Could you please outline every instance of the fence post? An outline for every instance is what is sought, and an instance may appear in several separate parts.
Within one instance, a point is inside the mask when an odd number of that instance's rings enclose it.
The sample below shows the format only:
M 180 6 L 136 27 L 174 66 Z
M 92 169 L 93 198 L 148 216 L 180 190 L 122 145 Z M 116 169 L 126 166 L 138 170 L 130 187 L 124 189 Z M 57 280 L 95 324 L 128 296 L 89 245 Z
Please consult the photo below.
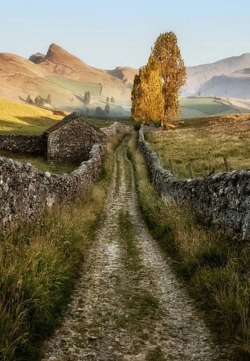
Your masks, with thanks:
M 223 157 L 224 163 L 224 164 L 226 172 L 230 171 L 229 170 L 229 166 L 227 158 L 227 156 L 225 156 Z
M 172 160 L 170 158 L 169 161 L 171 172 L 175 178 L 175 172 L 173 166 Z
M 190 163 L 192 162 L 188 163 L 187 167 L 188 167 L 190 174 L 190 175 L 193 180 L 194 176 L 193 169 L 192 167 L 192 163 Z

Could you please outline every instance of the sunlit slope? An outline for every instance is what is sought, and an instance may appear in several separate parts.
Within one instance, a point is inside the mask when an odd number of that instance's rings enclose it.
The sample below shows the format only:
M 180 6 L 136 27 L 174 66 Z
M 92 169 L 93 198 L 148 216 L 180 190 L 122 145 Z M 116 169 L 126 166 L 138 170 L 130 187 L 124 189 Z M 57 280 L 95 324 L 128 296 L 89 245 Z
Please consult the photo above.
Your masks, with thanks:
M 0 133 L 30 134 L 39 134 L 51 126 L 56 122 L 62 119 L 63 116 L 54 115 L 52 111 L 44 109 L 31 105 L 24 103 L 15 102 L 10 100 L 0 99 Z

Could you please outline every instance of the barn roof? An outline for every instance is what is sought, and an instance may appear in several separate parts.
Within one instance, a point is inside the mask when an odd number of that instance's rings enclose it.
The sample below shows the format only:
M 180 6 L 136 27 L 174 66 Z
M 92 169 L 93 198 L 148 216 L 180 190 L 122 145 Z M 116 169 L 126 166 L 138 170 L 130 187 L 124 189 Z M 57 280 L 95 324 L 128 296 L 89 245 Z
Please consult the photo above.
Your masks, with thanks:
M 88 123 L 86 117 L 77 113 L 78 112 L 74 112 L 65 117 L 59 122 L 58 122 L 52 126 L 50 128 L 46 129 L 45 134 L 49 134 L 63 127 L 71 122 L 76 120 L 80 121 L 86 125 L 88 127 L 92 128 L 99 133 L 103 133 L 104 134 L 100 129 Z

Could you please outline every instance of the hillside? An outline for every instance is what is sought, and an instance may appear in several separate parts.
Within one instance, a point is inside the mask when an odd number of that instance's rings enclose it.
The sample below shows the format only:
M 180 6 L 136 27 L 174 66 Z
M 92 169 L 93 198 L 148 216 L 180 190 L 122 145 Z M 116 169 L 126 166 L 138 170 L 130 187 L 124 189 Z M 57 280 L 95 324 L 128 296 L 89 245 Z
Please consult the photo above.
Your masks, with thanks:
M 98 106 L 104 112 L 107 97 L 115 99 L 115 103 L 110 103 L 110 115 L 124 117 L 130 116 L 131 92 L 133 85 L 134 77 L 138 70 L 128 67 L 119 66 L 111 70 L 98 69 L 89 65 L 77 57 L 71 54 L 61 47 L 54 43 L 49 46 L 47 54 L 36 53 L 25 59 L 17 55 L 5 53 L 0 53 L 0 98 L 18 101 L 26 101 L 28 94 L 34 100 L 38 95 L 45 99 L 50 94 L 52 101 L 52 107 L 68 111 L 86 111 L 93 116 Z M 181 117 L 190 117 L 209 114 L 226 113 L 234 112 L 236 107 L 236 112 L 249 111 L 249 104 L 234 106 L 235 101 L 250 99 L 250 53 L 224 59 L 214 63 L 201 65 L 187 68 L 187 81 L 180 96 L 185 97 L 201 95 L 203 100 L 195 99 L 180 102 L 184 105 Z M 211 99 L 204 99 L 204 96 L 217 97 L 223 98 L 224 107 L 219 106 Z M 86 107 L 83 98 L 84 94 L 88 91 L 92 94 L 90 102 Z
M 102 84 L 102 91 L 104 95 L 109 96 L 113 96 L 118 98 L 122 98 L 126 97 L 126 84 L 123 83 L 119 77 L 113 76 L 113 74 L 101 69 L 98 69 L 90 66 L 75 56 L 71 54 L 59 46 L 55 44 L 51 44 L 45 57 L 40 59 L 39 63 L 37 64 L 39 68 L 43 69 L 47 73 L 63 76 L 63 77 L 78 81 L 100 83 Z M 33 57 L 31 55 L 30 60 L 32 61 Z
M 63 118 L 63 115 L 54 115 L 52 111 L 46 109 L 42 109 L 33 105 L 24 103 L 16 102 L 9 100 L 0 99 L 0 132 L 1 134 L 5 133 L 10 134 L 12 133 L 17 134 L 40 134 L 57 122 Z
M 13 54 L 0 53 L 0 75 L 1 79 L 0 92 L 0 97 L 17 101 L 25 101 L 29 94 L 33 100 L 37 95 L 45 98 L 51 93 L 53 107 L 68 111 L 84 109 L 83 98 L 85 91 L 90 91 L 92 95 L 91 102 L 88 107 L 93 113 L 97 106 L 105 107 L 106 97 L 114 97 L 116 104 L 111 107 L 114 113 L 124 115 L 122 105 L 130 102 L 131 88 L 136 70 L 131 68 L 119 67 L 113 70 L 104 70 L 95 68 L 90 66 L 75 56 L 71 54 L 56 44 L 51 44 L 46 55 L 39 53 L 30 56 L 29 60 Z
M 244 80 L 242 77 L 242 72 L 250 67 L 250 53 L 247 53 L 240 56 L 236 56 L 220 60 L 211 64 L 205 64 L 187 68 L 187 81 L 184 87 L 183 86 L 182 96 L 196 95 L 200 92 L 202 94 L 219 96 L 223 94 L 225 95 L 227 91 L 231 95 L 227 95 L 238 99 L 238 95 L 243 93 L 243 89 L 248 81 L 250 90 L 250 78 L 245 74 Z M 226 76 L 233 79 L 233 81 L 224 82 L 222 78 L 217 78 L 217 83 L 220 89 L 217 94 L 218 87 L 213 89 L 213 85 L 209 83 L 211 79 L 218 76 Z M 247 96 L 245 92 L 243 99 L 250 98 L 250 93 L 247 89 Z
M 221 75 L 213 77 L 202 85 L 199 90 L 201 94 L 212 95 L 223 97 L 243 99 L 250 99 L 250 74 L 241 75 L 241 73 L 235 73 L 231 75 Z

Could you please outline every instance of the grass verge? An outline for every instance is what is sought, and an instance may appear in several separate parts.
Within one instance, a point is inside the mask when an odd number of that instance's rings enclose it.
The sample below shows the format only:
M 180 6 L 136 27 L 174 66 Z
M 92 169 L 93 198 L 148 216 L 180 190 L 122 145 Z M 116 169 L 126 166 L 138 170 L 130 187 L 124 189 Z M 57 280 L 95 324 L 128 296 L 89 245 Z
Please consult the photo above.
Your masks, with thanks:
M 159 241 L 163 249 L 172 257 L 174 269 L 187 283 L 192 296 L 196 299 L 199 306 L 203 310 L 208 323 L 217 334 L 221 342 L 231 345 L 238 361 L 250 359 L 250 267 L 249 263 L 250 251 L 246 246 L 228 242 L 222 235 L 217 232 L 203 228 L 197 221 L 189 208 L 179 208 L 175 203 L 161 198 L 149 181 L 146 165 L 142 156 L 136 149 L 136 138 L 130 142 L 130 155 L 136 171 L 136 181 L 139 197 L 140 206 L 144 217 L 155 239 Z
M 0 357 L 2 361 L 32 360 L 37 361 L 41 358 L 40 344 L 53 330 L 60 320 L 60 315 L 67 302 L 72 291 L 88 248 L 94 236 L 95 230 L 101 216 L 110 178 L 112 172 L 114 148 L 118 142 L 117 138 L 109 146 L 102 179 L 95 185 L 89 193 L 80 199 L 74 204 L 55 208 L 36 224 L 24 226 L 17 231 L 13 231 L 6 235 L 0 234 Z
M 124 309 L 127 310 L 126 313 L 117 319 L 117 326 L 120 328 L 127 328 L 130 335 L 140 336 L 140 338 L 146 342 L 149 336 L 144 330 L 153 330 L 156 321 L 160 319 L 161 313 L 159 306 L 159 300 L 148 290 L 140 286 L 140 282 L 146 271 L 140 258 L 140 253 L 136 244 L 136 240 L 134 234 L 134 227 L 130 218 L 130 215 L 125 211 L 121 211 L 119 215 L 118 223 L 120 231 L 120 236 L 124 243 L 125 249 L 123 260 L 125 268 L 127 271 L 127 282 L 123 286 L 121 290 L 122 299 L 124 304 Z M 137 346 L 135 341 L 131 349 L 135 352 Z
M 146 133 L 146 137 L 154 149 L 160 156 L 165 167 L 171 170 L 172 167 L 177 178 L 185 178 L 202 177 L 209 172 L 217 173 L 234 170 L 249 169 L 250 167 L 249 149 L 250 143 L 249 132 L 250 128 L 249 121 L 249 114 L 243 114 L 220 117 L 213 117 L 189 120 L 177 123 L 177 128 L 171 131 L 153 132 Z

